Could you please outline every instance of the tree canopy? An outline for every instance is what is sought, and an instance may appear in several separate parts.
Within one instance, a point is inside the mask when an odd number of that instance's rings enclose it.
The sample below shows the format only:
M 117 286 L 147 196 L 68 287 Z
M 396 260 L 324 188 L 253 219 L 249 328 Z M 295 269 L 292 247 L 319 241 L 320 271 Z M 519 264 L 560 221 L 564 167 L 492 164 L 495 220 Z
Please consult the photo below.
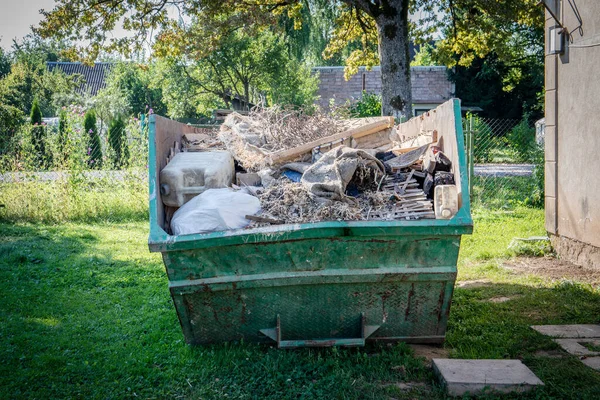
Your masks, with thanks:
M 334 58 L 344 52 L 348 75 L 356 71 L 359 65 L 381 65 L 383 82 L 383 114 L 410 115 L 411 96 L 408 51 L 409 38 L 419 43 L 429 41 L 441 32 L 443 36 L 436 47 L 436 59 L 447 65 L 469 66 L 474 60 L 483 58 L 492 53 L 505 60 L 531 56 L 540 47 L 539 34 L 543 25 L 543 13 L 536 0 L 342 0 L 331 2 L 316 0 L 255 0 L 242 2 L 229 0 L 57 0 L 55 9 L 43 13 L 45 18 L 37 31 L 45 37 L 51 36 L 81 44 L 67 52 L 68 56 L 95 58 L 101 50 L 114 51 L 130 54 L 151 43 L 156 55 L 162 57 L 183 57 L 188 60 L 204 60 L 227 45 L 234 31 L 250 37 L 256 37 L 266 30 L 287 31 L 289 37 L 303 38 L 305 44 L 288 44 L 289 51 L 298 53 L 306 44 L 306 38 L 316 38 L 316 48 L 326 39 L 325 58 Z M 111 37 L 111 31 L 120 26 L 132 34 L 125 37 Z M 421 17 L 417 23 L 408 20 L 409 8 L 414 11 L 419 10 Z M 301 34 L 306 25 L 312 29 Z

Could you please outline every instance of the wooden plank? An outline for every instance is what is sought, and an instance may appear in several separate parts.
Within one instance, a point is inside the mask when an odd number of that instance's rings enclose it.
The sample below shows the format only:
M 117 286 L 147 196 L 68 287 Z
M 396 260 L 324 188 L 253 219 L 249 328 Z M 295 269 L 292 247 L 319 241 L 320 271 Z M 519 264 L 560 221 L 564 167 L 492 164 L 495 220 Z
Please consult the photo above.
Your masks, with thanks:
M 436 129 L 432 131 L 425 132 L 416 136 L 404 141 L 399 144 L 397 148 L 392 150 L 393 151 L 397 149 L 408 149 L 417 148 L 425 145 L 434 143 L 438 141 L 438 133 Z
M 313 148 L 343 139 L 352 137 L 356 139 L 365 136 L 387 129 L 393 126 L 394 121 L 393 117 L 387 117 L 375 122 L 374 122 L 355 128 L 344 131 L 324 138 L 318 139 L 298 147 L 277 152 L 270 156 L 271 162 L 275 164 L 295 159 L 303 155 L 311 152 Z

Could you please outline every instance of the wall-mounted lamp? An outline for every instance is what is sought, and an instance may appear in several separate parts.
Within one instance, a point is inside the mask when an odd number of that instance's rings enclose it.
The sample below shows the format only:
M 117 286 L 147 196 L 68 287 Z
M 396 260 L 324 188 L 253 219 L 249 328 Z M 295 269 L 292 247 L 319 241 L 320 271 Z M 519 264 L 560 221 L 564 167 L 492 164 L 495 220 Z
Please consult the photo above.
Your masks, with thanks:
M 543 4 L 545 8 L 550 14 L 555 21 L 556 25 L 548 29 L 549 46 L 548 47 L 548 54 L 563 54 L 565 49 L 565 37 L 568 31 L 562 24 L 557 14 L 559 13 L 560 0 L 543 0 L 538 4 Z

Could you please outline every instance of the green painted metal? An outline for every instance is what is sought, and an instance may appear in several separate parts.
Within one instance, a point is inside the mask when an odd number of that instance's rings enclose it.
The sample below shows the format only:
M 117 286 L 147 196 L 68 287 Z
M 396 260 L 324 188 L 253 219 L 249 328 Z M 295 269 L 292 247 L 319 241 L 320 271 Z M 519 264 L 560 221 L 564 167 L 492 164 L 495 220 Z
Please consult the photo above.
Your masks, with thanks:
M 312 346 L 361 346 L 368 340 L 400 340 L 416 342 L 442 342 L 444 338 L 456 274 L 456 267 L 461 235 L 472 232 L 469 196 L 464 194 L 462 206 L 456 216 L 449 220 L 387 221 L 339 221 L 288 225 L 196 235 L 170 236 L 159 226 L 157 197 L 156 150 L 153 145 L 156 132 L 154 117 L 149 117 L 150 149 L 149 153 L 150 183 L 150 250 L 162 253 L 171 293 L 186 341 L 192 345 L 235 340 L 276 343 L 281 348 Z M 462 192 L 468 194 L 468 180 L 459 102 L 454 100 L 458 161 Z

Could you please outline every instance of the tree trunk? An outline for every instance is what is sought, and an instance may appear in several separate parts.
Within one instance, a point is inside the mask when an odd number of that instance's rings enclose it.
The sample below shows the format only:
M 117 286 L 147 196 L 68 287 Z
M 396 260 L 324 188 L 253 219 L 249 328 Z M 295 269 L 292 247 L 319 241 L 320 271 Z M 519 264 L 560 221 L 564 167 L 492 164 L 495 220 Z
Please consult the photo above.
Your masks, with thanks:
M 389 0 L 382 2 L 377 14 L 373 16 L 376 22 L 378 35 L 378 44 L 382 84 L 382 114 L 399 118 L 403 117 L 408 118 L 412 117 L 412 95 L 411 88 L 408 25 L 408 6 L 409 0 Z

